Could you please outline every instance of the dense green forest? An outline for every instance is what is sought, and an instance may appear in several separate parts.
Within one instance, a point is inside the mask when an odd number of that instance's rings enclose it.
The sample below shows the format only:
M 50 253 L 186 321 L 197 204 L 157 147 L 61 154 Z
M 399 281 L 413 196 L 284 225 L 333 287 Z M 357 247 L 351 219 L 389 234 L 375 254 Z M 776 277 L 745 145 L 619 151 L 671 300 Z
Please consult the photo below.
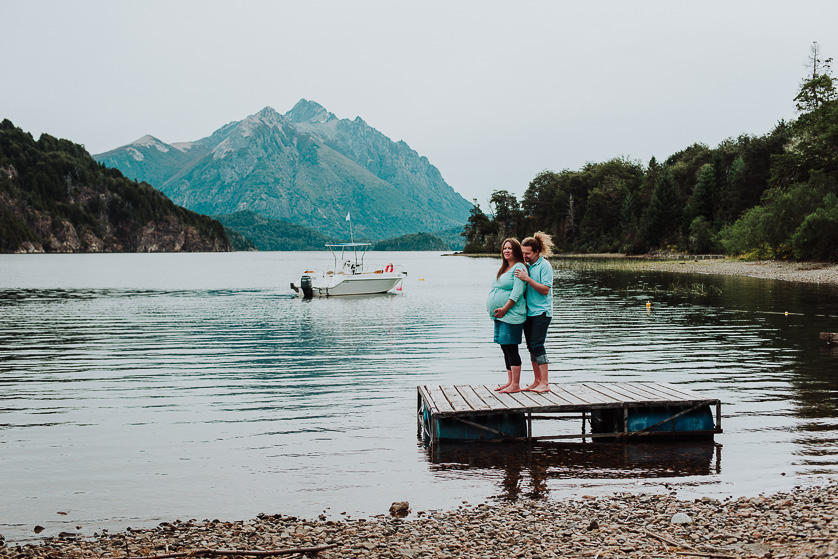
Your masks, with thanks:
M 448 248 L 443 250 L 462 251 L 464 247 L 465 241 L 462 235 L 463 228 L 462 226 L 432 232 L 433 235 L 441 239 L 446 243 L 447 247 Z
M 588 163 L 581 170 L 543 171 L 532 180 L 520 201 L 505 189 L 492 192 L 488 216 L 477 204 L 472 210 L 464 232 L 466 252 L 499 252 L 501 240 L 511 236 L 520 238 L 539 230 L 552 234 L 558 251 L 644 253 L 655 250 L 738 255 L 754 258 L 790 258 L 838 261 L 838 103 L 830 66 L 833 59 L 823 59 L 817 42 L 812 45 L 807 74 L 794 101 L 799 115 L 793 122 L 780 121 L 769 133 L 761 136 L 744 135 L 724 141 L 713 149 L 698 142 L 660 161 L 653 157 L 647 164 L 621 157 L 602 163 Z
M 442 239 L 429 233 L 415 233 L 374 243 L 370 249 L 384 251 L 445 251 L 449 250 L 448 244 Z
M 258 251 L 258 249 L 253 241 L 239 232 L 225 227 L 225 232 L 230 242 L 233 251 Z
M 175 205 L 164 195 L 147 184 L 129 180 L 119 171 L 97 163 L 81 145 L 43 133 L 37 141 L 7 119 L 0 122 L 0 252 L 105 252 L 229 250 L 230 246 L 221 224 L 209 218 Z
M 271 219 L 249 210 L 226 215 L 212 216 L 223 224 L 235 250 L 285 251 L 294 250 L 326 250 L 326 243 L 343 242 L 327 237 L 312 229 L 280 220 Z M 372 250 L 421 251 L 425 250 L 440 251 L 450 250 L 448 243 L 437 236 L 427 233 L 416 233 L 373 243 Z M 364 242 L 370 239 L 355 239 Z
M 261 251 L 321 250 L 325 250 L 325 243 L 336 242 L 332 239 L 312 229 L 285 221 L 272 219 L 251 211 L 242 211 L 231 214 L 212 216 L 223 224 L 228 233 L 232 231 L 240 235 L 233 235 L 236 250 L 253 250 L 242 245 L 239 236 L 245 241 L 250 240 L 252 246 Z

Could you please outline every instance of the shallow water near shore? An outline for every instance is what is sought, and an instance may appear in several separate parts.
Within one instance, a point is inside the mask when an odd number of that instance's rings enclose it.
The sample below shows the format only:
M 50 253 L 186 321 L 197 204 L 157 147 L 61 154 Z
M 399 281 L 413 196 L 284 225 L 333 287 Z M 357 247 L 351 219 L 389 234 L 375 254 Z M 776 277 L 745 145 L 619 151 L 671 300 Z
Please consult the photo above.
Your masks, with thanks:
M 446 445 L 428 450 L 416 436 L 416 385 L 421 384 L 484 384 L 503 380 L 502 363 L 483 304 L 499 260 L 443 257 L 438 253 L 369 253 L 368 262 L 405 264 L 410 274 L 398 294 L 301 301 L 287 286 L 304 269 L 330 263 L 330 253 L 234 253 L 226 254 L 0 255 L 0 532 L 11 542 L 33 538 L 36 523 L 47 529 L 40 535 L 145 526 L 179 518 L 244 519 L 262 512 L 307 516 L 354 517 L 385 513 L 392 501 L 409 500 L 414 511 L 451 508 L 463 503 L 535 497 L 556 498 L 621 491 L 676 491 L 679 496 L 753 495 L 822 481 L 838 471 L 838 354 L 818 341 L 819 331 L 838 331 L 838 291 L 834 288 L 738 277 L 686 276 L 656 272 L 581 270 L 556 272 L 554 317 L 547 340 L 552 382 L 672 382 L 723 401 L 723 432 L 713 443 L 635 444 Z M 580 425 L 570 420 L 537 427 L 577 433 Z

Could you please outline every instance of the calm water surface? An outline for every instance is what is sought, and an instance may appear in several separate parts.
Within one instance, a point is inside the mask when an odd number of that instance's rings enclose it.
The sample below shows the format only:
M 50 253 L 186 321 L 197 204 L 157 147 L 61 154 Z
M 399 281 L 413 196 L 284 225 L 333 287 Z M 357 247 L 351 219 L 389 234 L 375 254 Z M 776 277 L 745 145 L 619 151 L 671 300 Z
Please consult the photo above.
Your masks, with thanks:
M 33 538 L 36 523 L 46 527 L 43 537 L 65 530 L 91 534 L 98 529 L 149 526 L 164 520 L 199 518 L 246 519 L 265 513 L 359 517 L 385 513 L 392 501 L 409 500 L 414 511 L 451 508 L 461 504 L 524 497 L 560 498 L 618 491 L 675 491 L 683 497 L 746 495 L 824 481 L 838 471 L 838 355 L 818 342 L 819 331 L 838 331 L 838 293 L 835 289 L 764 280 L 651 273 L 557 271 L 554 319 L 547 340 L 553 382 L 667 381 L 723 400 L 723 433 L 714 443 L 640 444 L 445 445 L 431 452 L 416 438 L 416 384 L 492 383 L 504 379 L 501 352 L 491 341 L 492 326 L 482 306 L 499 260 L 444 257 L 437 253 L 372 253 L 368 261 L 404 263 L 410 273 L 400 294 L 301 301 L 287 287 L 303 269 L 329 263 L 329 253 L 233 253 L 229 254 L 0 255 L 0 531 L 9 542 Z M 550 422 L 544 429 L 578 432 L 577 422 Z M 701 283 L 703 295 L 672 289 Z

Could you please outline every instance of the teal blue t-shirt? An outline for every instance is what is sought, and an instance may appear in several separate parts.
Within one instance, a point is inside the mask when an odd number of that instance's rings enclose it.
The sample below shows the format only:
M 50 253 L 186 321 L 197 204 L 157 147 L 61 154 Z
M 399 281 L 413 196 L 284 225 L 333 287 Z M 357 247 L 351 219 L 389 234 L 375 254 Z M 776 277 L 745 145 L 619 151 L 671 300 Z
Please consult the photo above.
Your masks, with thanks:
M 494 310 L 504 306 L 510 298 L 516 302 L 502 318 L 496 320 L 511 324 L 520 324 L 526 321 L 527 303 L 523 295 L 526 285 L 522 280 L 515 278 L 514 273 L 515 269 L 521 269 L 525 266 L 521 263 L 517 263 L 493 282 L 492 287 L 486 302 L 486 306 L 490 316 L 494 320 Z
M 546 295 L 540 295 L 528 282 L 526 292 L 526 296 L 527 316 L 536 316 L 546 313 L 548 317 L 552 317 L 553 305 L 553 269 L 551 264 L 544 258 L 540 257 L 536 262 L 528 267 L 528 273 L 533 280 L 544 285 L 550 286 L 550 289 Z

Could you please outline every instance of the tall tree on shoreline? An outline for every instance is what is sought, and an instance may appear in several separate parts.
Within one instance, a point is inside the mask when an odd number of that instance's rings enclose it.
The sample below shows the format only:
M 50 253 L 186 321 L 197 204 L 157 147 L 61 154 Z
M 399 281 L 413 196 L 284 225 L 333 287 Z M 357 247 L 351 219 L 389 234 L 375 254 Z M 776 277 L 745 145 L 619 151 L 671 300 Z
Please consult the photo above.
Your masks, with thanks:
M 498 243 L 500 243 L 504 238 L 521 235 L 520 231 L 523 225 L 524 215 L 517 198 L 512 194 L 506 190 L 495 190 L 490 197 L 490 204 L 497 229 Z
M 465 239 L 464 253 L 479 253 L 486 252 L 486 244 L 487 238 L 491 235 L 495 228 L 492 222 L 481 209 L 475 198 L 474 204 L 472 208 L 466 225 L 462 235 Z
M 819 45 L 816 40 L 811 46 L 808 67 L 811 67 L 811 75 L 802 82 L 800 91 L 795 98 L 797 111 L 802 114 L 813 113 L 825 103 L 836 99 L 836 92 L 832 82 L 831 71 L 832 58 L 823 59 Z
M 645 224 L 645 237 L 652 246 L 658 246 L 668 243 L 676 243 L 681 226 L 683 204 L 681 196 L 672 174 L 668 166 L 663 166 L 659 172 L 646 217 Z

